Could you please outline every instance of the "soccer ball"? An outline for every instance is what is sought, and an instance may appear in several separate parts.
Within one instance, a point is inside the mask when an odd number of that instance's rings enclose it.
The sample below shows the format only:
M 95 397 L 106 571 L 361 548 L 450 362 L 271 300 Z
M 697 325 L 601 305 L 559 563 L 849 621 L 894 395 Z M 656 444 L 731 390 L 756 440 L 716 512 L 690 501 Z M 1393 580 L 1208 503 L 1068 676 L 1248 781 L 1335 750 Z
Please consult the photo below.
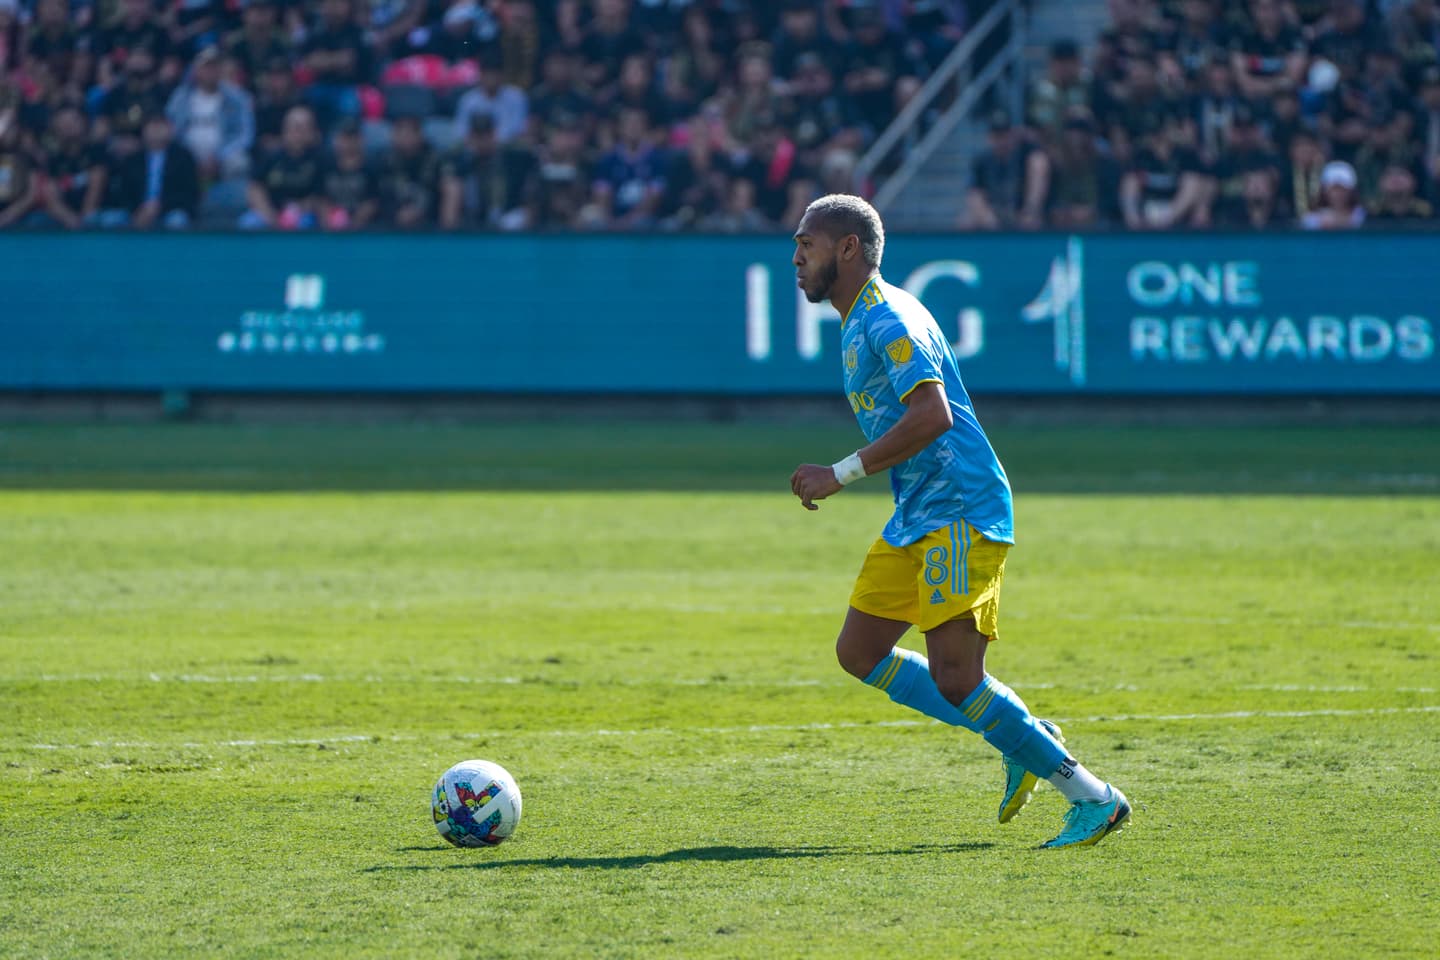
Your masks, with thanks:
M 432 794 L 432 812 L 437 830 L 444 839 L 458 847 L 497 846 L 511 835 L 520 821 L 522 805 L 521 793 L 513 777 L 499 764 L 483 760 L 468 760 L 451 767 L 437 781 Z

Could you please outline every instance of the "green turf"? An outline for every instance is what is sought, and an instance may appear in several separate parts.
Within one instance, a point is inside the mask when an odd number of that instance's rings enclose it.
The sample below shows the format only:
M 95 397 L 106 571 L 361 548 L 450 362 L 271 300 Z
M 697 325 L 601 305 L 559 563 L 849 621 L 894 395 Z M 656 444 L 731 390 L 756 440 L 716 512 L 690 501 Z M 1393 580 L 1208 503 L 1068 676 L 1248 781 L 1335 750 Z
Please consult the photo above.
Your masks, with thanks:
M 1435 756 L 1440 732 L 1440 444 L 1427 429 L 995 429 L 1017 492 L 1020 544 L 1011 555 L 993 670 L 1064 727 L 1079 758 L 1125 788 L 1138 806 L 1133 827 L 1090 851 L 1035 851 L 1059 827 L 1060 800 L 1047 791 L 1009 827 L 995 824 L 999 763 L 976 737 L 923 722 L 839 673 L 829 650 L 858 560 L 889 512 L 883 481 L 872 479 L 808 514 L 787 493 L 795 461 L 837 459 L 856 443 L 849 426 L 625 424 L 469 427 L 0 427 L 0 949 L 4 957 L 860 957 L 1433 957 L 1440 916 Z M 429 824 L 428 789 L 448 764 L 475 756 L 501 761 L 520 779 L 526 819 L 512 842 L 486 852 L 449 849 Z

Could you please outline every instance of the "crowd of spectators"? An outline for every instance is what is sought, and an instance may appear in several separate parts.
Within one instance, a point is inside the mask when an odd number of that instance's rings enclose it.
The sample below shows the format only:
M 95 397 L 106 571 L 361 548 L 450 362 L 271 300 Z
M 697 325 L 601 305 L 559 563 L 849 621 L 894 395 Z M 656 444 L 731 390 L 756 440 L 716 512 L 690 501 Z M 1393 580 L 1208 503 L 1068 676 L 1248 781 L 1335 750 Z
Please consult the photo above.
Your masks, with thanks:
M 0 227 L 235 227 L 251 229 L 762 229 L 795 223 L 804 205 L 821 191 L 851 188 L 857 158 L 961 35 L 966 8 L 955 0 L 0 0 Z
M 976 158 L 962 223 L 974 229 L 1010 229 L 1110 227 L 1129 230 L 1306 228 L 1324 229 L 1433 224 L 1440 201 L 1440 10 L 1434 0 L 1109 0 L 1112 22 L 1087 62 L 1073 43 L 1059 42 L 1051 48 L 1047 70 L 1031 84 L 1023 123 L 999 113 L 989 118 L 988 145 Z

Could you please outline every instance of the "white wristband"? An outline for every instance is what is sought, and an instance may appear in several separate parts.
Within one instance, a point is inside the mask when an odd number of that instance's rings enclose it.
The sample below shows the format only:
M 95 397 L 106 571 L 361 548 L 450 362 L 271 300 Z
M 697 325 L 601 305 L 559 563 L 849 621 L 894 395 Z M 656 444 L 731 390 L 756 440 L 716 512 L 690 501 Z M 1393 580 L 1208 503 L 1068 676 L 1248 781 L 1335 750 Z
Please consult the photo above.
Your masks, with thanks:
M 843 486 L 863 478 L 867 475 L 866 469 L 857 451 L 832 466 L 836 480 Z

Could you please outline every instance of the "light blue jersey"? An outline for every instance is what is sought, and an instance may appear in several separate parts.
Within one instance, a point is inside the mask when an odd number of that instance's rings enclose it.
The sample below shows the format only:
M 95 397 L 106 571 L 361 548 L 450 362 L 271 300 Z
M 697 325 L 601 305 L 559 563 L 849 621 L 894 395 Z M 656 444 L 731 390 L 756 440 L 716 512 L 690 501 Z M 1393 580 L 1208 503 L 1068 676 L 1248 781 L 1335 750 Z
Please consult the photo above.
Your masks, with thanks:
M 920 383 L 939 382 L 944 386 L 953 418 L 953 427 L 918 454 L 890 469 L 896 509 L 882 536 L 893 546 L 901 547 L 916 542 L 929 533 L 963 519 L 992 541 L 1014 544 L 1012 497 L 1006 474 L 976 418 L 950 346 L 931 314 L 915 297 L 876 276 L 867 281 L 842 324 L 841 334 L 845 389 L 863 432 L 872 443 L 899 420 L 905 409 L 904 400 Z

